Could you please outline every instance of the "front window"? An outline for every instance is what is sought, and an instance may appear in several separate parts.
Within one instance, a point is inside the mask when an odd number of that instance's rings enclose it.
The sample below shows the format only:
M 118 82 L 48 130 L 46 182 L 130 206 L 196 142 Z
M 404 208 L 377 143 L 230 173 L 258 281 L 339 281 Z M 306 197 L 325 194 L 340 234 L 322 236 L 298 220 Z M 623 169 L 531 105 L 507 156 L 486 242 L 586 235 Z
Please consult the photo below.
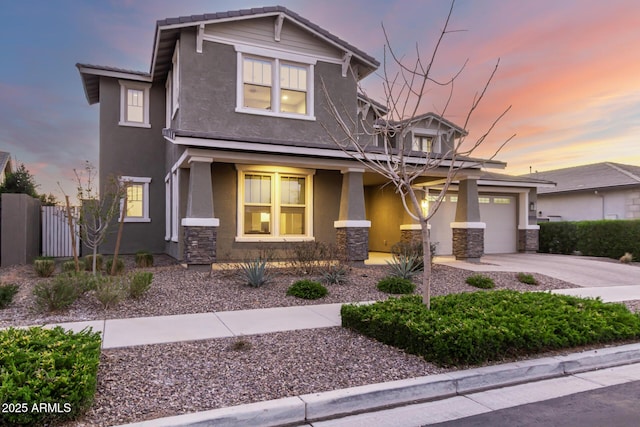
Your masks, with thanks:
M 238 50 L 238 73 L 237 112 L 301 119 L 314 120 L 313 111 L 313 63 L 305 63 L 305 58 L 289 55 L 284 59 L 261 56 L 262 51 L 254 56 L 253 51 L 249 54 Z M 293 62 L 292 59 L 299 59 L 303 62 Z
M 240 241 L 244 238 L 267 239 L 307 238 L 311 236 L 311 201 L 310 192 L 312 176 L 312 172 L 298 169 L 292 170 L 285 168 L 280 171 L 268 171 L 260 167 L 253 170 L 249 167 L 240 167 L 239 180 L 240 184 L 239 195 L 239 225 L 238 236 Z
M 415 135 L 413 138 L 412 151 L 432 152 L 433 148 L 433 142 L 434 138 L 433 136 L 429 136 Z
M 121 209 L 124 209 L 124 222 L 150 222 L 149 211 L 149 185 L 152 178 L 140 177 L 129 177 L 127 176 L 120 179 L 125 188 L 126 194 L 126 207 L 124 196 L 121 202 Z

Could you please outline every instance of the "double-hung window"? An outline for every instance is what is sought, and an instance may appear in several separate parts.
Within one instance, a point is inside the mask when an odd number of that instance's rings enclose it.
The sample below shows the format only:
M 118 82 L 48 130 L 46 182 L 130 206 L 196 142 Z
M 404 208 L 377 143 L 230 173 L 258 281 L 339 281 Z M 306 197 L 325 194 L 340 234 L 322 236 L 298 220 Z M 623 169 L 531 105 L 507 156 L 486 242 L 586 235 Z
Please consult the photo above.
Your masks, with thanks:
M 122 176 L 121 181 L 125 187 L 126 195 L 126 207 L 124 204 L 124 197 L 121 203 L 121 209 L 124 209 L 124 222 L 150 222 L 149 211 L 149 185 L 152 178 L 142 177 L 136 177 Z
M 119 81 L 121 90 L 120 120 L 119 125 L 123 126 L 146 127 L 150 127 L 149 118 L 149 92 L 151 85 L 143 83 L 123 81 Z
M 412 151 L 417 151 L 427 153 L 442 153 L 441 141 L 442 135 L 435 130 L 431 129 L 414 129 L 412 132 L 412 143 L 411 147 Z
M 238 71 L 237 112 L 301 119 L 315 120 L 313 104 L 313 79 L 314 61 L 307 58 L 289 54 L 282 54 L 278 57 L 272 58 L 266 55 L 275 52 L 267 52 L 257 49 L 235 47 L 238 51 Z
M 285 168 L 274 170 L 262 167 L 250 167 L 239 165 L 238 222 L 238 241 L 263 240 L 306 240 L 312 238 L 312 210 L 311 192 L 313 171 L 299 169 Z

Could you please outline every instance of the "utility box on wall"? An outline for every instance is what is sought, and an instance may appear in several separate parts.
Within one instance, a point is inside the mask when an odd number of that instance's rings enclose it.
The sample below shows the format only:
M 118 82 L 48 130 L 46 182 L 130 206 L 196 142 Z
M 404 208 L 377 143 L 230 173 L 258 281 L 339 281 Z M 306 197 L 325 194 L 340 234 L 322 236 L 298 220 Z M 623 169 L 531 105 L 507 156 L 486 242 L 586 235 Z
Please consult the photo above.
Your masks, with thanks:
M 2 267 L 30 263 L 40 254 L 40 230 L 41 204 L 39 200 L 24 194 L 17 194 L 3 193 L 1 197 L 0 234 L 1 238 L 0 255 L 1 259 L 0 263 Z

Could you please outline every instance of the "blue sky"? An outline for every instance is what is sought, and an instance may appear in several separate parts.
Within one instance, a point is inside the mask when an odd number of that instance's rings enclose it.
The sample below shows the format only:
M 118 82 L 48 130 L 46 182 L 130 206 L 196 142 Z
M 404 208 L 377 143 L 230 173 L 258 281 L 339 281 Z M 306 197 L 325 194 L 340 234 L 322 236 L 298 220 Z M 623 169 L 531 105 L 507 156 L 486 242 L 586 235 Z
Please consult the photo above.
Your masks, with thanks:
M 458 0 L 450 28 L 464 30 L 449 35 L 438 58 L 437 72 L 444 77 L 468 60 L 468 64 L 458 84 L 448 119 L 460 122 L 466 107 L 499 57 L 501 62 L 496 78 L 482 107 L 468 126 L 472 136 L 479 133 L 507 106 L 513 107 L 478 154 L 490 154 L 508 135 L 517 135 L 497 158 L 508 163 L 507 173 L 519 174 L 534 170 L 544 170 L 609 160 L 640 166 L 640 3 L 635 0 L 593 0 L 485 1 Z M 254 1 L 150 0 L 73 1 L 1 0 L 0 48 L 3 53 L 3 65 L 0 69 L 0 150 L 9 152 L 34 174 L 42 192 L 53 192 L 59 199 L 63 198 L 58 181 L 69 195 L 74 195 L 73 168 L 81 168 L 85 160 L 98 164 L 98 105 L 88 106 L 75 64 L 79 62 L 149 71 L 156 20 L 171 17 L 282 4 L 382 61 L 384 40 L 381 26 L 383 22 L 397 51 L 410 56 L 418 49 L 428 53 L 441 27 L 449 5 L 448 1 L 372 0 L 284 1 L 268 3 Z M 383 100 L 379 76 L 370 76 L 365 83 L 368 94 Z M 435 91 L 429 93 L 428 110 L 439 111 L 444 100 Z

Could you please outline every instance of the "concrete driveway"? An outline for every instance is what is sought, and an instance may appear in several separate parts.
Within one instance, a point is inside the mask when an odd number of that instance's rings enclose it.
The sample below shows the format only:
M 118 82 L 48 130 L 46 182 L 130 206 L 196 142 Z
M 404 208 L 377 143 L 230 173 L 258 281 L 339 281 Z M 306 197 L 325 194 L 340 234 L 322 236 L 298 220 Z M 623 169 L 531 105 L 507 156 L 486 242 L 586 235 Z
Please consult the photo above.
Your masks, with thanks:
M 482 256 L 482 264 L 477 264 L 457 261 L 451 257 L 436 257 L 435 262 L 478 272 L 501 271 L 533 273 L 543 274 L 583 287 L 591 288 L 632 286 L 640 289 L 640 266 L 623 264 L 613 260 L 565 255 L 541 254 L 500 254 Z

